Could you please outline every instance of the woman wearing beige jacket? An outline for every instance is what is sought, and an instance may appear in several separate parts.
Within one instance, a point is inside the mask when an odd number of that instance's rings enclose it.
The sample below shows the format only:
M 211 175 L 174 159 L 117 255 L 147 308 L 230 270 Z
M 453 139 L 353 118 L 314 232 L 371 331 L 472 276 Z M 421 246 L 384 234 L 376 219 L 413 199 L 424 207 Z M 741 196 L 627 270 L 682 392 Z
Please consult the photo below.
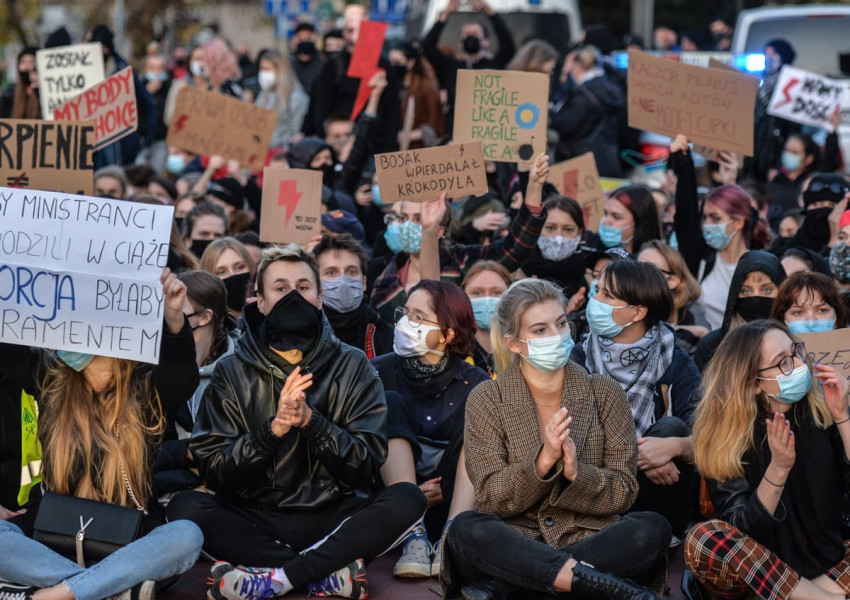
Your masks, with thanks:
M 670 542 L 670 526 L 664 518 L 655 513 L 627 513 L 637 494 L 635 425 L 625 396 L 614 380 L 602 375 L 589 376 L 580 366 L 568 361 L 572 343 L 563 292 L 547 280 L 527 279 L 514 283 L 502 297 L 494 317 L 491 331 L 499 378 L 477 385 L 467 400 L 465 438 L 466 466 L 475 490 L 479 512 L 467 512 L 456 517 L 445 534 L 442 581 L 447 599 L 461 595 L 467 600 L 502 600 L 516 587 L 549 593 L 571 592 L 578 597 L 641 600 L 654 600 L 659 596 L 621 577 L 651 579 Z

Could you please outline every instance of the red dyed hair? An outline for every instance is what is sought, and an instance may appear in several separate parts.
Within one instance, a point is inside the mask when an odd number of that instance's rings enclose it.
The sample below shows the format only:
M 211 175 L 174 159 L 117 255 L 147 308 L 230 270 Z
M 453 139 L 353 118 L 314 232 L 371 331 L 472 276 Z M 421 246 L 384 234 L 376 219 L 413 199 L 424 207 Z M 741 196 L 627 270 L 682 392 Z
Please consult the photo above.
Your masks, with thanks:
M 715 189 L 706 197 L 705 202 L 713 205 L 717 208 L 728 214 L 734 219 L 743 218 L 745 222 L 741 233 L 749 248 L 756 249 L 767 247 L 770 240 L 767 225 L 754 214 L 750 196 L 744 189 L 737 185 L 726 185 Z
M 407 297 L 420 290 L 427 292 L 431 298 L 429 304 L 436 314 L 443 336 L 447 336 L 449 329 L 453 330 L 456 338 L 447 346 L 447 354 L 456 356 L 465 357 L 471 355 L 475 347 L 475 334 L 477 329 L 474 315 L 470 300 L 464 291 L 454 283 L 430 280 L 422 280 L 410 290 Z

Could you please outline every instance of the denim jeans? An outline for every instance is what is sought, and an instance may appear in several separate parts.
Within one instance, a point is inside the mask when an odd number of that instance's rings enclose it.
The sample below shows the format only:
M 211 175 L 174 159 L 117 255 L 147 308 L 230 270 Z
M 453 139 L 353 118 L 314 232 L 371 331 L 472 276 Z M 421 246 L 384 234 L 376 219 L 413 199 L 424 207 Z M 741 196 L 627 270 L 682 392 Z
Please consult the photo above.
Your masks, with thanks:
M 0 578 L 9 581 L 42 589 L 52 587 L 64 582 L 69 586 L 77 600 L 101 600 L 130 588 L 146 580 L 162 580 L 189 570 L 197 560 L 203 541 L 200 529 L 191 521 L 176 521 L 159 526 L 143 537 L 118 550 L 98 563 L 85 569 L 40 543 L 25 536 L 16 525 L 0 519 Z
M 555 593 L 554 584 L 557 575 L 569 558 L 588 563 L 599 571 L 613 573 L 619 576 L 646 580 L 664 556 L 670 541 L 671 532 L 667 520 L 654 512 L 629 513 L 614 523 L 584 539 L 560 548 L 554 548 L 541 541 L 531 539 L 514 530 L 500 518 L 492 514 L 470 511 L 461 514 L 453 520 L 447 531 L 445 544 L 447 548 L 453 585 L 460 586 L 484 579 L 496 578 L 518 587 L 546 593 Z
M 680 473 L 678 481 L 671 485 L 656 485 L 640 470 L 637 475 L 639 486 L 638 496 L 631 510 L 636 512 L 645 511 L 657 512 L 668 519 L 674 536 L 682 537 L 690 518 L 697 494 L 697 473 L 694 465 L 676 457 L 673 461 Z M 666 438 L 671 437 L 687 437 L 691 434 L 688 426 L 678 417 L 664 417 L 655 422 L 645 433 L 644 437 Z

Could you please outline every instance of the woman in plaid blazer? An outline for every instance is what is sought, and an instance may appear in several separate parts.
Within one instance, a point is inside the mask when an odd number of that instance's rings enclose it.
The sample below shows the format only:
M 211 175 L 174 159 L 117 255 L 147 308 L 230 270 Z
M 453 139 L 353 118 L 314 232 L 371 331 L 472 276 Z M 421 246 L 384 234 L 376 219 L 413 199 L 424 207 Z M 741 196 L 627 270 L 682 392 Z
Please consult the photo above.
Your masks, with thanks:
M 652 600 L 659 596 L 621 577 L 650 577 L 669 544 L 671 532 L 666 519 L 656 513 L 626 513 L 637 496 L 635 427 L 624 392 L 610 377 L 591 375 L 568 359 L 573 341 L 565 313 L 566 301 L 560 289 L 547 280 L 527 279 L 514 283 L 501 298 L 491 329 L 499 379 L 480 383 L 467 400 L 465 437 L 466 467 L 475 489 L 479 512 L 466 512 L 455 518 L 446 533 L 441 574 L 444 594 L 447 599 L 462 594 L 466 600 L 502 600 L 515 586 L 547 593 L 571 592 L 579 597 Z

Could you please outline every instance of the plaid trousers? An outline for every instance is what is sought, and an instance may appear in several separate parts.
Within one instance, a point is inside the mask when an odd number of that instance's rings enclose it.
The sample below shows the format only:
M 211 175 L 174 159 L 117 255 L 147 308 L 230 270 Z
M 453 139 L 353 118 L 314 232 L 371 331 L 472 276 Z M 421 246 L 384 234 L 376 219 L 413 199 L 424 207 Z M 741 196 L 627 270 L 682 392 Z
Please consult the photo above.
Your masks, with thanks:
M 762 600 L 787 600 L 801 578 L 798 573 L 767 548 L 724 521 L 713 519 L 695 526 L 690 530 L 685 541 L 685 559 L 687 566 L 697 580 L 705 586 L 711 597 L 726 600 L 745 598 L 758 598 Z M 850 593 L 850 547 L 847 541 L 848 550 L 843 560 L 824 573 L 847 593 Z

